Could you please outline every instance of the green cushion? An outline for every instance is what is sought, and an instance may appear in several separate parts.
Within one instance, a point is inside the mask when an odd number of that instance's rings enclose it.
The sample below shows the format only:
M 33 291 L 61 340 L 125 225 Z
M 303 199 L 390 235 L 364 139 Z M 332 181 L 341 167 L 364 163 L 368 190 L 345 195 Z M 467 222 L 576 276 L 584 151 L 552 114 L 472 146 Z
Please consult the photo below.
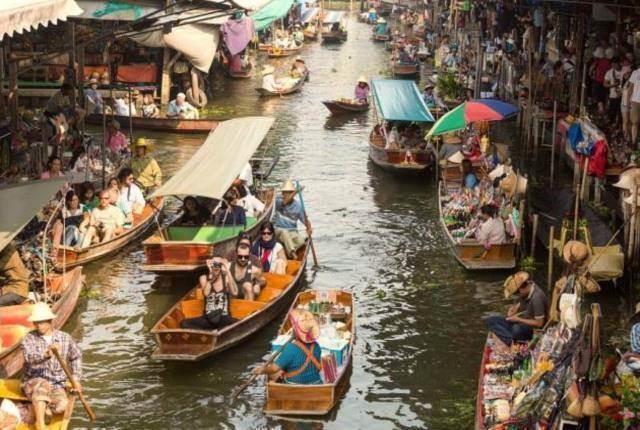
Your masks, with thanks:
M 192 241 L 213 243 L 235 237 L 241 232 L 245 230 L 245 226 L 216 226 L 207 225 L 203 226 L 168 226 L 168 237 L 170 241 Z M 247 217 L 247 222 L 246 229 L 249 229 L 257 223 L 257 219 L 252 217 Z

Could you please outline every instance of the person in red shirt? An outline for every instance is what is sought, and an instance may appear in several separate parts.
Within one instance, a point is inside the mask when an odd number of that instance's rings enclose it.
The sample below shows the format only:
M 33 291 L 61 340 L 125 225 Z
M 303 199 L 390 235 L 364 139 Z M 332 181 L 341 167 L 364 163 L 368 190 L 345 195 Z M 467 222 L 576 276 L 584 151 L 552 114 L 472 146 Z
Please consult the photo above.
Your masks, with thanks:
M 611 63 L 610 59 L 605 57 L 604 49 L 601 46 L 595 49 L 593 56 L 594 56 L 594 60 L 590 69 L 590 75 L 592 79 L 592 96 L 598 104 L 598 112 L 603 114 L 605 103 L 608 97 L 607 90 L 604 85 L 604 80 L 606 72 L 611 68 Z

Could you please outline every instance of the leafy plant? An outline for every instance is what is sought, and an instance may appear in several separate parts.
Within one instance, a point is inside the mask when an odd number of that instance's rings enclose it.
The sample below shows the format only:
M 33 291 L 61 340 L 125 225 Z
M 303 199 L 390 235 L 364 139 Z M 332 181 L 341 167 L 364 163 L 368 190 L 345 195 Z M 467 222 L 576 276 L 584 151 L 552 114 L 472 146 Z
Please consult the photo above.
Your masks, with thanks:
M 443 99 L 448 100 L 456 100 L 464 95 L 464 85 L 457 79 L 455 74 L 450 72 L 446 72 L 438 75 L 436 86 L 438 93 Z
M 520 270 L 525 271 L 531 274 L 537 270 L 537 266 L 535 258 L 530 256 L 530 257 L 523 258 L 520 262 Z

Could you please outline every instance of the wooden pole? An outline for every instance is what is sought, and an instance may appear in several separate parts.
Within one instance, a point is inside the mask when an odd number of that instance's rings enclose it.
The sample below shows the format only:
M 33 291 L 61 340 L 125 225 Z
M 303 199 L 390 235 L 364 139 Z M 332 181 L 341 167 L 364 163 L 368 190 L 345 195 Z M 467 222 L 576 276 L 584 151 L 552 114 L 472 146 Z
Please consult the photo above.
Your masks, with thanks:
M 78 396 L 90 419 L 92 422 L 96 420 L 96 416 L 92 409 L 88 403 L 83 393 L 79 388 L 77 382 L 73 376 L 65 360 L 61 357 L 60 353 L 55 345 L 51 345 L 51 350 L 60 364 L 67 378 L 71 384 L 73 389 L 77 391 Z
M 555 163 L 555 158 L 556 136 L 557 110 L 557 100 L 554 99 L 553 110 L 553 122 L 552 126 L 551 147 L 551 151 L 550 174 L 550 188 L 553 188 L 554 175 Z
M 531 250 L 530 255 L 531 257 L 535 257 L 535 249 L 537 238 L 536 238 L 539 222 L 539 213 L 538 215 L 537 213 L 533 215 L 533 222 L 532 231 L 531 244 L 530 248 Z
M 132 98 L 131 88 L 130 84 L 127 88 L 129 97 L 129 107 L 128 111 L 129 117 L 129 133 L 130 143 L 133 144 L 134 140 L 133 134 L 132 115 L 132 108 L 134 105 Z
M 519 232 L 518 236 L 517 245 L 520 250 L 521 254 L 523 254 L 521 247 L 523 242 L 522 238 L 524 222 L 524 221 L 525 199 L 522 199 L 519 204 L 519 206 L 520 224 L 518 228 Z
M 550 228 L 549 240 L 548 251 L 548 266 L 547 281 L 548 291 L 551 292 L 553 287 L 552 282 L 553 272 L 554 240 L 555 230 L 555 226 L 552 225 Z
M 5 66 L 4 55 L 5 51 L 3 46 L 0 42 L 0 80 L 3 84 L 0 87 L 0 118 L 6 117 L 6 105 L 4 95 Z
M 579 211 L 580 205 L 580 184 L 579 182 L 576 184 L 575 191 L 574 214 L 573 233 L 572 238 L 573 236 L 573 240 L 577 240 L 578 222 Z
M 17 60 L 9 61 L 9 77 L 10 83 L 9 88 L 8 103 L 11 119 L 11 127 L 15 132 L 18 128 L 18 99 L 19 95 L 18 82 L 18 67 Z
M 161 83 L 161 106 L 165 106 L 169 104 L 171 82 L 170 75 L 170 64 L 171 54 L 169 48 L 164 48 L 163 53 L 163 63 Z
M 72 80 L 71 84 L 73 87 L 71 98 L 71 106 L 76 107 L 77 103 L 77 82 L 78 82 L 76 62 L 76 48 L 75 27 L 75 23 L 71 22 L 69 25 L 70 37 L 71 37 L 72 47 L 70 52 L 69 61 L 72 73 Z
M 481 36 L 478 30 L 477 41 L 477 47 L 476 54 L 477 58 L 476 67 L 476 72 L 474 90 L 474 96 L 476 99 L 480 98 L 480 93 L 482 74 L 482 62 L 483 54 L 481 42 Z
M 637 218 L 636 211 L 638 200 L 637 191 L 638 193 L 638 186 L 635 182 L 632 192 L 632 208 L 630 226 L 630 230 L 628 247 L 627 252 L 627 258 L 628 262 L 632 262 L 636 243 Z

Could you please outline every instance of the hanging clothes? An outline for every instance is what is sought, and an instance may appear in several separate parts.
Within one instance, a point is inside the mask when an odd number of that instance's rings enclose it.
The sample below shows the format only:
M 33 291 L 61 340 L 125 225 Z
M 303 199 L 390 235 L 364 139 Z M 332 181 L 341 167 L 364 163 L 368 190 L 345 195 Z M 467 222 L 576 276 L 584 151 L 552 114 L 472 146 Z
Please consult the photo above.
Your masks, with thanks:
M 595 142 L 594 146 L 591 151 L 591 155 L 589 156 L 588 175 L 595 176 L 599 179 L 604 179 L 607 161 L 608 145 L 604 139 L 600 139 Z

